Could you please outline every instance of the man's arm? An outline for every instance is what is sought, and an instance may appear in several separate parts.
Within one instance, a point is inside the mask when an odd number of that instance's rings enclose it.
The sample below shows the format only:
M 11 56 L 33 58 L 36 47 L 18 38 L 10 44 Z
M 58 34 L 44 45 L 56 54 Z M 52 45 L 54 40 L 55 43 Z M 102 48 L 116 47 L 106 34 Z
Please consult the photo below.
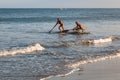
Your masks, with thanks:
M 77 30 L 78 28 L 78 26 L 77 26 L 73 28 L 73 30 Z

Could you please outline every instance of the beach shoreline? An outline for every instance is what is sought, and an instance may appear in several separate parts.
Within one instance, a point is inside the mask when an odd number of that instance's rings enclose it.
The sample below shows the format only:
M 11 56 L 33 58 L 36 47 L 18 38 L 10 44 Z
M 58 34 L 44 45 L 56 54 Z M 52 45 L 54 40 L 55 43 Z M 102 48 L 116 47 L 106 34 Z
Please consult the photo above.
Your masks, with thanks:
M 120 79 L 119 75 L 120 77 L 120 72 L 119 68 L 120 64 L 120 57 L 116 57 L 118 58 L 108 59 L 101 61 L 93 63 L 85 64 L 80 66 L 80 70 L 76 71 L 69 75 L 63 77 L 62 75 L 62 77 L 58 76 L 52 77 L 44 80 L 118 80 Z

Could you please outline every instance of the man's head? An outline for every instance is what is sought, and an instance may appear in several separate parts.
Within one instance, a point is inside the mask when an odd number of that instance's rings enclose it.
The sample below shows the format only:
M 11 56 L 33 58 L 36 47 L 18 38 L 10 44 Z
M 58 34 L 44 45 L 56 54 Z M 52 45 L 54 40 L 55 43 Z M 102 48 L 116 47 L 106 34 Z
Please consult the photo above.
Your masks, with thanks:
M 75 23 L 78 24 L 77 20 Z
M 57 18 L 57 20 L 62 20 L 59 18 Z

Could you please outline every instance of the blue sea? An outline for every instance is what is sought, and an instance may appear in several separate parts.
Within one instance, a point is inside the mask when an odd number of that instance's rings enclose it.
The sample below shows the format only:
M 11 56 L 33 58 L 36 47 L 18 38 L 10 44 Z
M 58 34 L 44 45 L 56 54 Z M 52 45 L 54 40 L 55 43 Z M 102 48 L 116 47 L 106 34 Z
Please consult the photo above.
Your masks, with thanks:
M 31 8 L 25 9 L 15 8 L 16 9 L 9 8 L 11 9 L 7 8 L 8 9 L 1 8 L 0 11 L 0 80 L 41 80 L 51 76 L 64 75 L 68 74 L 73 71 L 77 69 L 79 69 L 82 64 L 86 64 L 91 62 L 95 62 L 95 59 L 99 61 L 104 58 L 104 59 L 108 59 L 113 56 L 118 56 L 120 53 L 120 9 L 118 8 L 87 8 L 61 8 L 63 9 L 56 8 L 50 9 L 52 8 Z M 64 33 L 66 34 L 59 33 L 55 33 L 59 31 L 58 27 L 59 25 L 56 26 L 50 34 L 49 32 L 54 26 L 56 24 L 57 18 L 61 18 L 64 23 L 64 28 L 67 30 L 72 31 L 72 30 L 76 25 L 75 26 L 75 21 L 79 22 L 84 26 L 88 28 L 89 29 L 85 32 L 90 32 L 90 34 L 74 34 Z

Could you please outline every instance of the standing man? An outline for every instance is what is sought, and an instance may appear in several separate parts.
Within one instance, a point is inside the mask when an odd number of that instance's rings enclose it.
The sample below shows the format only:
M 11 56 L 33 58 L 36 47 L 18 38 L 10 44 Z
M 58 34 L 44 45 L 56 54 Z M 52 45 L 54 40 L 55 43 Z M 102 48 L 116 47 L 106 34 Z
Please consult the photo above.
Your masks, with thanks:
M 56 26 L 57 24 L 61 25 L 57 28 L 61 31 L 60 32 L 64 31 L 64 28 L 62 20 L 59 18 L 57 18 Z

